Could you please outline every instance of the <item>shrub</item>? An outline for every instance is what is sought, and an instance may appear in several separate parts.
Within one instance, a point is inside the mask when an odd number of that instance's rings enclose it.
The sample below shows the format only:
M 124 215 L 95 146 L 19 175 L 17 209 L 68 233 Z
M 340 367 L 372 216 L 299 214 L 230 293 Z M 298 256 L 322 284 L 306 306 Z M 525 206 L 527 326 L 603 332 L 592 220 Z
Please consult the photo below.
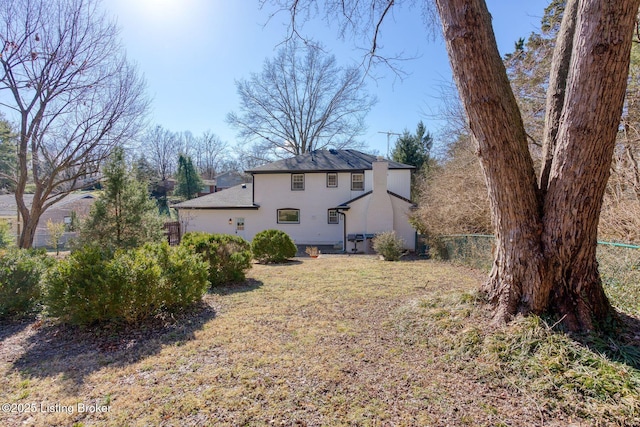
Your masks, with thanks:
M 106 250 L 96 247 L 84 247 L 58 263 L 56 267 L 51 270 L 46 280 L 47 286 L 45 296 L 45 304 L 49 314 L 71 323 L 76 324 L 88 323 L 108 317 L 107 312 L 114 305 L 109 302 L 121 294 L 120 289 L 114 289 L 114 284 L 110 283 L 107 273 L 108 261 L 113 255 Z
M 456 234 L 489 234 L 493 232 L 489 199 L 483 174 L 475 152 L 474 144 L 471 138 L 462 137 L 449 147 L 446 160 L 439 165 L 431 167 L 425 178 L 420 184 L 419 208 L 411 214 L 412 224 L 420 233 L 432 236 Z
M 373 240 L 373 247 L 376 252 L 383 256 L 386 261 L 396 261 L 400 259 L 403 254 L 403 250 L 404 242 L 402 238 L 398 237 L 394 231 L 388 231 L 376 235 Z
M 53 264 L 53 259 L 49 258 L 44 251 L 12 249 L 0 254 L 0 318 L 22 317 L 33 313 L 41 302 L 41 279 L 47 268 Z
M 12 233 L 10 225 L 7 220 L 0 220 L 0 248 L 7 248 L 13 246 L 15 243 L 15 237 Z
M 246 240 L 239 236 L 223 234 L 212 234 L 201 232 L 189 232 L 184 235 L 180 245 L 202 255 L 204 259 L 209 265 L 209 281 L 212 286 L 218 286 L 228 283 L 244 281 L 246 272 L 251 266 L 252 255 L 251 246 Z
M 112 321 L 136 322 L 158 314 L 163 311 L 175 311 L 199 300 L 207 290 L 207 266 L 200 256 L 182 248 L 172 248 L 165 242 L 161 244 L 148 244 L 132 250 L 113 252 L 95 247 L 85 247 L 71 254 L 67 259 L 60 261 L 57 267 L 52 270 L 47 279 L 46 303 L 50 314 L 72 324 L 85 325 L 97 322 Z
M 269 229 L 256 234 L 252 242 L 252 249 L 254 257 L 260 262 L 269 263 L 278 263 L 285 262 L 287 259 L 295 256 L 297 252 L 297 247 L 291 238 L 283 231 L 273 229 Z
M 171 247 L 166 243 L 158 245 L 147 245 L 142 249 L 156 258 L 164 276 L 164 284 L 160 307 L 165 310 L 174 311 L 188 306 L 200 300 L 209 287 L 208 274 L 209 265 L 200 254 L 195 253 L 184 247 Z

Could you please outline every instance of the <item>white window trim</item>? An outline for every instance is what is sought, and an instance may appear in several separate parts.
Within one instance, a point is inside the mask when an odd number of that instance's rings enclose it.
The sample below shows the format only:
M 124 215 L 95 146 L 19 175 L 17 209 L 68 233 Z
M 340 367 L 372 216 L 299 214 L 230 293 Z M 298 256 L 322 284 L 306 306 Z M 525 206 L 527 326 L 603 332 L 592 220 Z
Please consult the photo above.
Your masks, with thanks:
M 328 172 L 326 178 L 326 184 L 327 188 L 337 188 L 338 186 L 338 173 L 333 172 Z M 329 177 L 330 175 L 335 176 L 335 185 L 330 185 L 329 182 Z
M 301 173 L 292 173 L 291 176 L 291 190 L 294 191 L 304 191 L 305 187 L 305 174 Z M 301 182 L 295 182 L 295 177 L 302 177 L 301 181 L 302 187 L 303 188 L 295 188 L 294 184 L 298 184 Z
M 277 223 L 280 224 L 300 224 L 300 211 L 299 209 L 291 208 L 284 208 L 280 209 L 277 209 Z M 280 212 L 282 211 L 295 211 L 297 212 L 298 220 L 296 221 L 281 221 L 280 218 Z
M 364 173 L 360 172 L 355 172 L 351 174 L 351 190 L 354 191 L 364 191 L 364 180 L 365 178 Z M 355 176 L 361 176 L 363 180 L 359 181 L 354 181 Z M 358 183 L 363 187 L 361 188 L 354 188 L 354 183 Z
M 335 225 L 335 224 L 339 224 L 339 214 L 337 209 L 329 209 L 327 213 L 327 218 L 328 224 Z M 335 212 L 335 222 L 332 222 L 331 219 L 331 212 Z

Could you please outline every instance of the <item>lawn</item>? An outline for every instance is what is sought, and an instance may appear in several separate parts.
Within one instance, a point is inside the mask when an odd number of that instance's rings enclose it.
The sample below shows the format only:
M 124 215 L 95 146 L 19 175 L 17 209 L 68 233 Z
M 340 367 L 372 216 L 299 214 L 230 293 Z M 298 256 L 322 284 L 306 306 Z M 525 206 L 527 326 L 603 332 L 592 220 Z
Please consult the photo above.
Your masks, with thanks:
M 478 271 L 427 260 L 388 263 L 369 256 L 322 256 L 318 259 L 300 258 L 285 265 L 254 265 L 245 284 L 227 287 L 206 296 L 203 305 L 177 318 L 158 319 L 155 323 L 122 331 L 111 328 L 89 331 L 57 326 L 47 321 L 4 324 L 0 332 L 0 403 L 6 404 L 0 414 L 0 425 L 72 426 L 109 425 L 117 426 L 284 425 L 441 426 L 450 425 L 491 426 L 640 425 L 640 375 L 634 357 L 638 347 L 628 346 L 608 358 L 554 331 L 541 319 L 519 319 L 505 327 L 489 326 L 489 315 L 474 295 L 484 275 Z

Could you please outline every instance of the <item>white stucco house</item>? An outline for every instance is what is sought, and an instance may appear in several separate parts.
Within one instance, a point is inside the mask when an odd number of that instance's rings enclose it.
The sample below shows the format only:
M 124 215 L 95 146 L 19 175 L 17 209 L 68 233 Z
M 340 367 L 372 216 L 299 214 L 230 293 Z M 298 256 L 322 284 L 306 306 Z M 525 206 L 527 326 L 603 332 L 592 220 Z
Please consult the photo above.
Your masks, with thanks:
M 290 235 L 298 245 L 329 245 L 348 252 L 371 252 L 370 239 L 377 233 L 393 230 L 405 240 L 405 249 L 414 250 L 416 233 L 407 218 L 415 205 L 410 199 L 410 185 L 413 166 L 390 161 L 354 150 L 318 150 L 281 160 L 245 171 L 252 175 L 252 183 L 241 184 L 222 191 L 194 199 L 175 205 L 184 232 L 197 231 L 216 233 L 237 234 L 250 241 L 257 232 L 267 229 L 279 229 Z

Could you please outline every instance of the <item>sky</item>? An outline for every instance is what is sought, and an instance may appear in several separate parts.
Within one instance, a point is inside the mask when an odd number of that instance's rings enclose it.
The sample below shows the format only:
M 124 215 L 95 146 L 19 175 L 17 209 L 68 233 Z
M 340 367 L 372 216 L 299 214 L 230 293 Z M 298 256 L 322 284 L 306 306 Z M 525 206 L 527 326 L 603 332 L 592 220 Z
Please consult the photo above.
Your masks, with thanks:
M 233 149 L 238 140 L 237 131 L 225 122 L 228 112 L 240 110 L 235 82 L 261 71 L 265 59 L 274 57 L 286 35 L 287 17 L 284 13 L 269 19 L 275 9 L 269 4 L 260 9 L 258 0 L 102 0 L 107 12 L 115 18 L 121 30 L 121 38 L 129 60 L 135 63 L 147 81 L 148 94 L 153 99 L 148 121 L 175 132 L 189 131 L 196 136 L 210 130 Z M 367 131 L 361 138 L 370 152 L 387 155 L 388 144 L 392 147 L 397 136 L 386 134 L 414 131 L 420 119 L 435 137 L 435 145 L 439 145 L 439 136 L 446 124 L 439 116 L 442 88 L 451 84 L 451 73 L 443 39 L 428 29 L 419 8 L 404 5 L 394 6 L 392 18 L 387 20 L 381 30 L 382 53 L 391 56 L 401 53 L 409 59 L 399 64 L 403 74 L 401 78 L 388 67 L 378 65 L 366 80 L 368 92 L 379 100 L 367 116 Z M 502 55 L 513 50 L 515 41 L 539 29 L 541 17 L 550 0 L 487 0 L 499 49 Z M 306 36 L 323 43 L 329 53 L 335 55 L 339 65 L 362 64 L 364 43 L 358 40 L 338 38 L 338 28 L 316 20 L 303 28 Z

